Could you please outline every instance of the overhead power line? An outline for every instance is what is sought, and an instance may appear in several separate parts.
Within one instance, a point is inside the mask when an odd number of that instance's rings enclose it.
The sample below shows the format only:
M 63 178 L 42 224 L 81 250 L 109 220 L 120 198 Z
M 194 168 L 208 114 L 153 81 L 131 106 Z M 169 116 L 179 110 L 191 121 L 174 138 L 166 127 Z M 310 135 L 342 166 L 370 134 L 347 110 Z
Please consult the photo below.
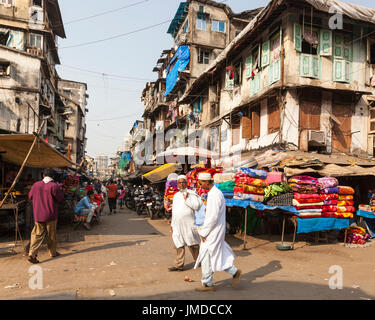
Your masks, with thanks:
M 149 0 L 145 0 L 141 1 L 134 3 L 118 8 L 110 10 L 100 13 L 85 17 L 69 21 L 64 24 L 65 25 L 71 24 L 87 20 L 102 16 L 116 12 L 132 7 L 145 3 L 151 1 Z
M 164 21 L 160 23 L 145 27 L 129 32 L 110 37 L 98 40 L 88 42 L 70 46 L 58 48 L 60 49 L 58 50 L 65 49 L 80 47 L 89 45 L 103 42 L 119 38 L 129 35 L 137 33 L 143 31 L 147 30 L 160 26 L 164 24 L 169 23 L 173 20 L 171 18 L 170 20 Z

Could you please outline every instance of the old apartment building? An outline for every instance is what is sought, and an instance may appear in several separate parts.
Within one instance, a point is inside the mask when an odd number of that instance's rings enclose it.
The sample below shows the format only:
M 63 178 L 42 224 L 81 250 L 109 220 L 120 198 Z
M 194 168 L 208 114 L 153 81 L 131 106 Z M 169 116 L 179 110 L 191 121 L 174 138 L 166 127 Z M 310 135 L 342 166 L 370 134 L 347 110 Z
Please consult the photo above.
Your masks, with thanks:
M 62 81 L 58 75 L 55 68 L 60 62 L 57 46 L 58 39 L 66 37 L 58 0 L 5 0 L 0 2 L 0 133 L 25 133 L 30 134 L 37 131 L 43 120 L 46 121 L 41 136 L 63 153 L 70 151 L 73 160 L 78 161 L 84 156 L 85 130 L 84 120 L 86 107 L 86 87 L 77 87 L 72 82 Z M 67 91 L 72 90 L 72 95 L 76 95 L 75 91 L 80 91 L 74 99 L 64 96 L 64 87 L 60 95 L 59 88 L 62 84 L 67 86 Z M 71 139 L 80 140 L 79 143 L 72 142 Z M 79 112 L 80 116 L 72 117 Z M 67 150 L 70 142 L 70 150 Z M 65 137 L 67 127 L 67 137 Z
M 375 10 L 336 1 L 304 0 L 291 1 L 285 0 L 270 2 L 246 27 L 201 75 L 194 82 L 178 103 L 180 105 L 189 104 L 195 114 L 200 115 L 192 120 L 196 128 L 217 128 L 219 138 L 216 142 L 217 150 L 222 154 L 229 154 L 239 150 L 243 153 L 252 150 L 262 150 L 277 145 L 282 145 L 304 151 L 316 151 L 327 154 L 338 153 L 352 154 L 361 156 L 374 155 L 374 112 L 372 108 L 375 90 L 374 64 L 375 50 Z M 329 11 L 333 6 L 343 14 L 342 28 L 332 30 L 329 25 L 332 17 Z
M 87 93 L 87 84 L 68 80 L 58 80 L 58 87 L 59 93 L 65 105 L 66 109 L 64 114 L 67 118 L 66 122 L 65 141 L 67 149 L 67 156 L 74 162 L 80 164 L 85 157 L 86 141 L 86 113 L 88 112 L 87 105 L 88 94 Z
M 191 109 L 191 105 L 181 105 L 177 103 L 179 99 L 194 82 L 231 42 L 248 24 L 253 17 L 261 10 L 259 9 L 246 11 L 239 14 L 234 14 L 230 7 L 222 3 L 208 0 L 190 0 L 185 2 L 181 2 L 173 20 L 167 32 L 173 37 L 174 47 L 163 51 L 153 71 L 157 73 L 157 78 L 155 82 L 147 83 L 141 98 L 145 106 L 144 118 L 145 122 L 145 129 L 152 131 L 154 144 L 154 155 L 156 155 L 156 131 L 162 131 L 166 132 L 168 129 L 186 127 Z M 168 142 L 163 146 L 158 148 L 166 148 L 172 144 Z

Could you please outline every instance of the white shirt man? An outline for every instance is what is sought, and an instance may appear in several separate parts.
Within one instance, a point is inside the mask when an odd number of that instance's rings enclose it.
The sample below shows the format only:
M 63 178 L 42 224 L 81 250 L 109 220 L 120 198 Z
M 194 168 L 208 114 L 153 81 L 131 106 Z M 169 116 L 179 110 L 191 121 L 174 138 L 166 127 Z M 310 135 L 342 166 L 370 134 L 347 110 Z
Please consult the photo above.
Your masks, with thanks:
M 169 271 L 182 271 L 185 263 L 185 247 L 188 247 L 193 257 L 194 261 L 198 258 L 200 238 L 195 223 L 195 211 L 199 210 L 203 204 L 201 198 L 194 192 L 187 189 L 187 180 L 186 176 L 178 176 L 178 186 L 179 192 L 175 194 L 173 200 L 171 228 L 172 226 L 172 237 L 176 251 L 176 257 L 174 262 L 174 266 L 169 268 Z
M 202 287 L 197 288 L 196 291 L 214 291 L 213 278 L 213 273 L 217 271 L 225 271 L 233 276 L 233 287 L 236 287 L 242 271 L 238 269 L 233 264 L 235 256 L 232 250 L 225 240 L 226 226 L 226 210 L 225 199 L 221 191 L 213 185 L 211 175 L 207 173 L 201 173 L 198 178 L 199 183 L 203 189 L 210 190 L 208 194 L 207 205 L 205 219 L 203 226 L 198 228 L 202 241 L 198 258 L 196 262 L 195 269 L 202 265 Z

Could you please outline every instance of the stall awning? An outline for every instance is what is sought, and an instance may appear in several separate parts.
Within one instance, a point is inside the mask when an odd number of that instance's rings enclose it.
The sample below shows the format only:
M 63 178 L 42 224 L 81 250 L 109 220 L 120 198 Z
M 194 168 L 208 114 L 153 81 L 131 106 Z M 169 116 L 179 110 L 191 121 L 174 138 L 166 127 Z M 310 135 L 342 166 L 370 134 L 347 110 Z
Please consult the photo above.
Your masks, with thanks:
M 341 166 L 333 164 L 327 164 L 324 168 L 320 169 L 308 168 L 293 168 L 287 167 L 283 169 L 285 173 L 288 177 L 298 175 L 312 173 L 317 173 L 322 176 L 342 177 L 349 176 L 375 176 L 375 167 L 368 167 L 364 168 L 356 165 L 352 166 Z
M 151 182 L 154 183 L 165 180 L 168 176 L 169 174 L 174 173 L 181 168 L 181 165 L 177 164 L 166 164 L 142 176 Z
M 37 142 L 25 167 L 36 168 L 58 168 L 78 166 L 43 140 L 37 137 Z M 21 165 L 26 157 L 35 138 L 35 135 L 16 135 L 4 134 L 0 136 L 0 151 L 1 159 L 6 162 Z

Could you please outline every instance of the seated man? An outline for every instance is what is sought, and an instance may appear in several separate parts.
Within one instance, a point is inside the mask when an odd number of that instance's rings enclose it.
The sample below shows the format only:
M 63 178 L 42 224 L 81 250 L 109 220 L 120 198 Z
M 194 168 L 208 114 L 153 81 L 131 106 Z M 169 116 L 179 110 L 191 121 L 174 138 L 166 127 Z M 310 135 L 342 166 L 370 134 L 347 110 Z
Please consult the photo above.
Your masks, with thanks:
M 87 230 L 91 229 L 89 223 L 90 225 L 93 215 L 94 215 L 95 207 L 97 207 L 92 204 L 91 204 L 94 200 L 94 192 L 92 191 L 88 191 L 87 196 L 81 199 L 75 208 L 74 212 L 78 221 L 84 221 L 84 226 Z

